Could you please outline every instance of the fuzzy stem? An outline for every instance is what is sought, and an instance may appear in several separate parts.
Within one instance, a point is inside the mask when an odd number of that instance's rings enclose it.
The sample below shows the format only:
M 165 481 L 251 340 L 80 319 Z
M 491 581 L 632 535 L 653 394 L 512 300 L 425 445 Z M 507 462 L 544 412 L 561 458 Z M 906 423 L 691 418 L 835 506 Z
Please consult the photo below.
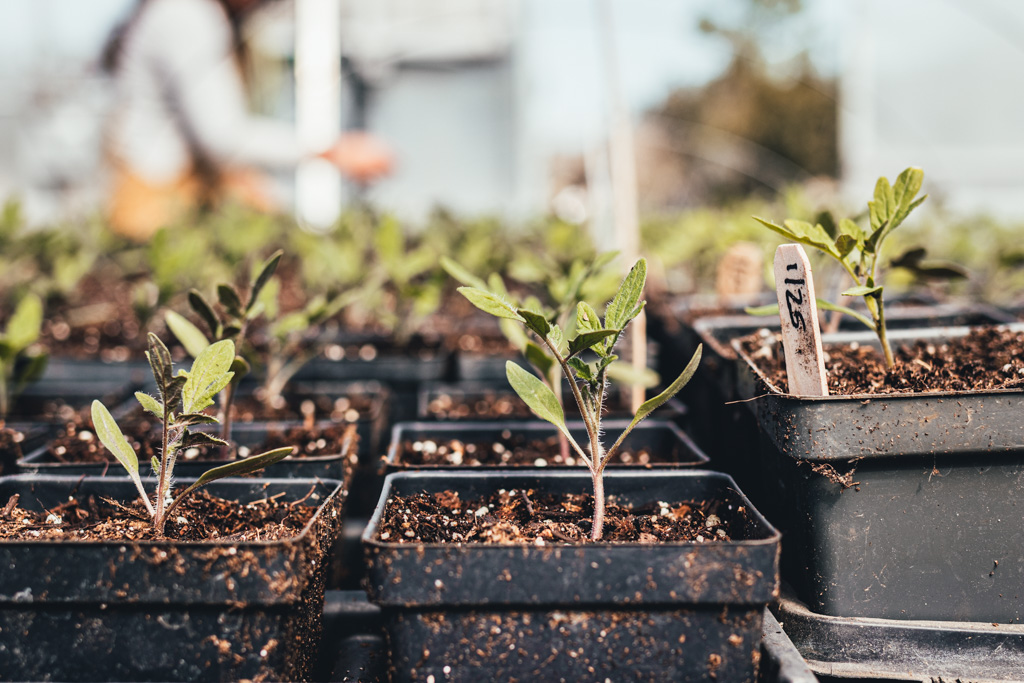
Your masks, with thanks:
M 890 344 L 888 343 L 885 321 L 884 304 L 881 296 L 877 297 L 878 309 L 878 315 L 876 321 L 876 330 L 885 358 L 887 368 L 890 369 L 894 366 L 894 359 Z
M 598 466 L 591 469 L 594 495 L 594 510 L 591 539 L 595 541 L 601 540 L 603 533 L 603 528 L 605 517 L 605 499 L 602 468 Z

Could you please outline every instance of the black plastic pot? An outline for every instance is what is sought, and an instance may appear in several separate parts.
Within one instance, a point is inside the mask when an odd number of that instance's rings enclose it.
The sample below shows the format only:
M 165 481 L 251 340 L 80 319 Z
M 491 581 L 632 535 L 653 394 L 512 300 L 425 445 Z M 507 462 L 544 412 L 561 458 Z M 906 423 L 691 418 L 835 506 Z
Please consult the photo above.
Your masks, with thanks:
M 814 613 L 804 604 L 784 593 L 774 609 L 788 636 L 803 656 L 813 672 L 837 681 L 878 681 L 887 680 L 924 681 L 1020 681 L 1024 667 L 1024 625 L 1013 625 L 971 622 L 912 621 L 830 616 Z
M 392 429 L 391 440 L 384 464 L 384 474 L 403 471 L 446 471 L 479 470 L 482 466 L 462 465 L 418 465 L 402 461 L 402 443 L 410 441 L 432 441 L 436 443 L 456 439 L 466 444 L 480 444 L 487 447 L 498 443 L 507 451 L 534 440 L 557 439 L 558 431 L 552 424 L 535 419 L 530 421 L 508 422 L 459 421 L 398 423 Z M 662 462 L 643 464 L 610 463 L 609 468 L 615 470 L 627 469 L 658 470 L 692 469 L 706 465 L 708 458 L 677 425 L 669 421 L 650 419 L 639 424 L 624 440 L 622 448 L 629 450 L 643 450 L 660 453 Z M 608 443 L 612 443 L 629 424 L 629 420 L 603 420 L 602 425 Z M 568 422 L 569 431 L 578 442 L 586 448 L 586 430 L 582 422 Z M 488 465 L 484 469 L 524 469 L 524 466 Z M 567 466 L 549 465 L 553 469 L 567 469 Z M 576 470 L 581 464 L 570 468 Z
M 378 528 L 387 498 L 394 493 L 456 491 L 464 500 L 501 489 L 532 488 L 552 493 L 589 491 L 590 474 L 561 472 L 499 473 L 401 473 L 388 476 L 381 502 L 363 538 L 369 560 L 369 597 L 382 607 L 387 630 L 392 680 L 514 680 L 604 680 L 627 672 L 636 679 L 756 681 L 763 607 L 777 591 L 778 534 L 753 508 L 728 477 L 714 472 L 609 472 L 605 478 L 606 491 L 623 503 L 721 499 L 731 512 L 733 541 L 716 543 L 544 545 L 404 544 L 379 541 Z
M 951 393 L 865 395 L 798 398 L 783 395 L 743 356 L 746 378 L 739 383 L 741 396 L 762 396 L 748 404 L 755 409 L 761 433 L 759 472 L 764 485 L 750 492 L 752 500 L 784 531 L 783 572 L 802 598 L 814 611 L 834 616 L 998 622 L 1019 622 L 1024 616 L 1024 564 L 1020 560 L 1024 539 L 1024 402 L 1024 390 L 1006 390 Z M 892 332 L 893 341 L 928 338 L 938 340 L 967 332 L 965 327 Z M 827 336 L 825 342 L 873 343 L 869 334 Z
M 227 539 L 198 543 L 135 541 L 89 543 L 44 541 L 0 542 L 0 565 L 5 571 L 0 592 L 0 671 L 7 680 L 117 681 L 170 680 L 303 680 L 313 671 L 321 631 L 325 555 L 339 524 L 345 493 L 339 481 L 269 480 L 224 480 L 210 485 L 211 494 L 245 502 L 280 494 L 297 501 L 313 492 L 302 504 L 320 507 L 310 523 L 294 538 L 272 542 L 238 542 Z M 20 476 L 0 478 L 0 500 L 19 492 L 21 505 L 47 510 L 66 500 L 71 492 L 128 500 L 138 495 L 129 479 Z
M 382 612 L 378 606 L 368 601 L 363 590 L 329 591 L 325 593 L 324 614 L 324 636 L 317 679 L 331 681 L 359 681 L 363 683 L 384 683 L 387 679 L 387 645 L 384 633 Z M 762 683 L 817 683 L 818 679 L 808 666 L 773 614 L 767 608 L 763 613 L 761 647 L 757 682 Z M 629 677 L 630 672 L 619 672 L 621 676 Z
M 70 413 L 89 406 L 94 399 L 101 399 L 106 405 L 118 404 L 128 399 L 139 385 L 118 379 L 68 380 L 57 380 L 43 379 L 29 385 L 15 397 L 8 418 L 11 422 L 51 422 L 62 421 L 70 418 Z
M 449 421 L 456 420 L 460 422 L 472 421 L 521 420 L 535 420 L 535 417 L 508 384 L 507 378 L 503 377 L 493 382 L 459 382 L 455 383 L 433 382 L 425 383 L 419 390 L 417 404 L 417 421 Z M 497 397 L 507 398 L 521 406 L 528 416 L 522 417 L 514 415 L 504 416 L 488 416 L 482 417 L 472 413 L 468 415 L 449 418 L 439 414 L 430 407 L 441 397 L 449 397 L 455 402 L 462 404 L 472 404 Z M 678 424 L 682 423 L 688 414 L 686 406 L 674 397 L 659 408 L 657 414 L 659 419 L 670 420 Z M 631 419 L 632 414 L 624 410 L 610 410 L 608 414 L 609 419 L 624 418 Z M 567 390 L 566 397 L 571 403 L 572 399 Z
M 311 479 L 315 478 L 349 480 L 358 459 L 354 447 L 335 454 L 305 457 L 291 456 L 272 465 L 264 471 L 267 476 L 290 479 Z M 45 474 L 104 476 L 108 475 L 118 477 L 124 475 L 121 466 L 115 461 L 95 463 L 66 463 L 57 461 L 49 451 L 49 444 L 42 444 L 16 463 L 23 472 Z M 248 447 L 254 454 L 265 440 L 270 429 L 284 431 L 302 423 L 294 422 L 272 423 L 236 423 L 232 430 L 232 440 L 240 446 Z M 175 477 L 198 477 L 209 469 L 233 461 L 228 459 L 204 460 L 200 461 L 179 458 L 174 469 Z M 330 422 L 321 422 L 317 425 L 325 428 L 334 424 Z M 143 464 L 140 471 L 147 471 L 147 467 Z
M 50 356 L 43 377 L 43 381 L 117 381 L 141 384 L 151 378 L 151 369 L 145 358 L 122 362 L 93 359 L 80 359 L 58 356 Z

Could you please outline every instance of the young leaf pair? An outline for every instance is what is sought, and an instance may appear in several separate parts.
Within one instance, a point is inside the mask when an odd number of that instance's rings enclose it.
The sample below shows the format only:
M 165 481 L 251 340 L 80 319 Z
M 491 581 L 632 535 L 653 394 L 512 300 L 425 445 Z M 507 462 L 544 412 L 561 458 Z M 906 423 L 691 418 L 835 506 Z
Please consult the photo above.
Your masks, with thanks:
M 200 292 L 194 289 L 189 292 L 188 299 L 191 307 L 209 329 L 210 337 L 182 315 L 172 311 L 166 313 L 165 320 L 169 329 L 191 356 L 195 358 L 212 343 L 227 340 L 238 341 L 239 347 L 245 339 L 250 322 L 261 314 L 263 307 L 260 303 L 260 294 L 270 281 L 276 270 L 283 253 L 278 249 L 258 269 L 254 278 L 250 281 L 247 295 L 243 295 L 235 286 L 224 282 L 217 286 L 217 296 L 220 309 L 215 309 Z M 231 407 L 238 384 L 251 369 L 249 363 L 240 355 L 236 354 L 232 360 L 231 367 L 233 379 L 222 394 L 220 410 L 221 438 L 228 441 L 231 433 Z
M 29 383 L 41 376 L 45 368 L 48 357 L 44 352 L 34 353 L 29 350 L 39 337 L 43 320 L 43 304 L 41 299 L 33 294 L 27 294 L 19 302 L 4 328 L 0 333 L 0 421 L 7 417 L 12 397 Z
M 178 505 L 196 489 L 215 480 L 230 476 L 238 476 L 259 470 L 288 456 L 293 448 L 277 449 L 209 470 L 176 497 L 171 499 L 172 477 L 176 459 L 182 450 L 201 445 L 227 446 L 227 442 L 205 432 L 191 430 L 197 425 L 216 424 L 218 420 L 202 411 L 214 404 L 214 397 L 232 382 L 231 366 L 235 358 L 234 342 L 223 340 L 208 346 L 198 354 L 190 370 L 173 371 L 170 353 L 164 344 L 152 333 L 148 337 L 147 355 L 158 391 L 158 398 L 138 391 L 136 396 L 143 408 L 160 419 L 162 427 L 160 457 L 154 457 L 151 463 L 157 478 L 156 490 L 151 500 L 141 481 L 137 455 L 107 408 L 98 400 L 92 402 L 92 416 L 94 427 L 101 441 L 125 469 L 134 483 L 157 531 L 162 534 L 166 521 Z
M 878 270 L 886 240 L 928 196 L 918 196 L 921 189 L 924 175 L 922 169 L 910 167 L 904 170 L 892 185 L 886 177 L 878 178 L 872 200 L 868 202 L 870 228 L 866 230 L 851 219 L 842 219 L 837 226 L 830 222 L 813 224 L 797 220 L 785 220 L 782 226 L 760 217 L 753 217 L 764 226 L 790 240 L 813 247 L 835 259 L 854 281 L 854 285 L 843 292 L 843 296 L 863 297 L 869 317 L 847 307 L 818 299 L 819 308 L 845 313 L 862 322 L 877 335 L 888 367 L 893 367 L 894 360 L 887 336 L 883 295 L 884 290 Z M 892 265 L 922 269 L 923 249 L 909 251 L 903 258 L 910 259 L 907 264 L 894 261 Z M 747 309 L 751 314 L 769 314 L 778 310 L 776 306 Z M 960 272 L 948 267 L 943 270 L 930 269 L 931 276 L 941 272 L 953 277 L 960 276 Z
M 696 371 L 701 355 L 700 346 L 679 377 L 660 394 L 642 404 L 627 427 L 607 451 L 601 441 L 601 419 L 608 379 L 608 369 L 615 360 L 614 349 L 627 325 L 643 310 L 645 303 L 641 298 L 646 279 L 646 260 L 640 259 L 633 267 L 606 308 L 603 320 L 586 302 L 576 302 L 576 334 L 568 340 L 559 325 L 538 312 L 511 303 L 500 294 L 477 287 L 460 287 L 458 291 L 478 308 L 497 317 L 519 323 L 535 335 L 568 380 L 588 435 L 589 447 L 586 451 L 578 444 L 569 431 L 561 404 L 551 388 L 532 374 L 511 361 L 506 364 L 507 377 L 512 387 L 537 416 L 555 425 L 590 470 L 594 495 L 594 512 L 591 535 L 592 540 L 600 540 L 603 534 L 605 503 L 603 476 L 604 470 L 635 426 L 682 389 Z M 594 361 L 585 360 L 582 356 L 586 351 L 594 355 Z

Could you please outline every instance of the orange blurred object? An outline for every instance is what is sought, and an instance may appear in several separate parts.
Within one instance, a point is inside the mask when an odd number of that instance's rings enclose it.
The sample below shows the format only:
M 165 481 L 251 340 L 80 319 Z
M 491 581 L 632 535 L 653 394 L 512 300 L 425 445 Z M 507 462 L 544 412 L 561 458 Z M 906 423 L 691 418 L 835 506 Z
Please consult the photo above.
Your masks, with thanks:
M 390 149 L 381 141 L 369 133 L 361 132 L 351 132 L 341 136 L 331 148 L 319 155 L 336 165 L 345 176 L 358 183 L 367 184 L 390 174 L 393 170 L 394 158 Z

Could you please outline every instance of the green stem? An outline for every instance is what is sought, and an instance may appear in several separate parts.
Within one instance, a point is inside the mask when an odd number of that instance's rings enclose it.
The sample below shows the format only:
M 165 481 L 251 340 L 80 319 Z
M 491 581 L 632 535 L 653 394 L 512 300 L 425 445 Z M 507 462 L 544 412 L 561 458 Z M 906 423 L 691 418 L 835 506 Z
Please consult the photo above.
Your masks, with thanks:
M 894 365 L 894 358 L 887 336 L 885 321 L 884 303 L 880 295 L 876 300 L 878 305 L 878 315 L 876 321 L 876 332 L 880 342 L 885 358 L 887 368 L 891 369 Z
M 158 479 L 156 509 L 154 517 L 154 523 L 159 534 L 163 534 L 166 488 L 169 484 L 169 447 L 169 439 L 170 425 L 166 405 L 162 419 L 161 465 Z
M 594 510 L 591 539 L 595 541 L 601 540 L 603 533 L 603 527 L 605 516 L 605 499 L 603 483 L 603 472 L 599 469 L 592 469 L 592 478 L 594 494 Z

